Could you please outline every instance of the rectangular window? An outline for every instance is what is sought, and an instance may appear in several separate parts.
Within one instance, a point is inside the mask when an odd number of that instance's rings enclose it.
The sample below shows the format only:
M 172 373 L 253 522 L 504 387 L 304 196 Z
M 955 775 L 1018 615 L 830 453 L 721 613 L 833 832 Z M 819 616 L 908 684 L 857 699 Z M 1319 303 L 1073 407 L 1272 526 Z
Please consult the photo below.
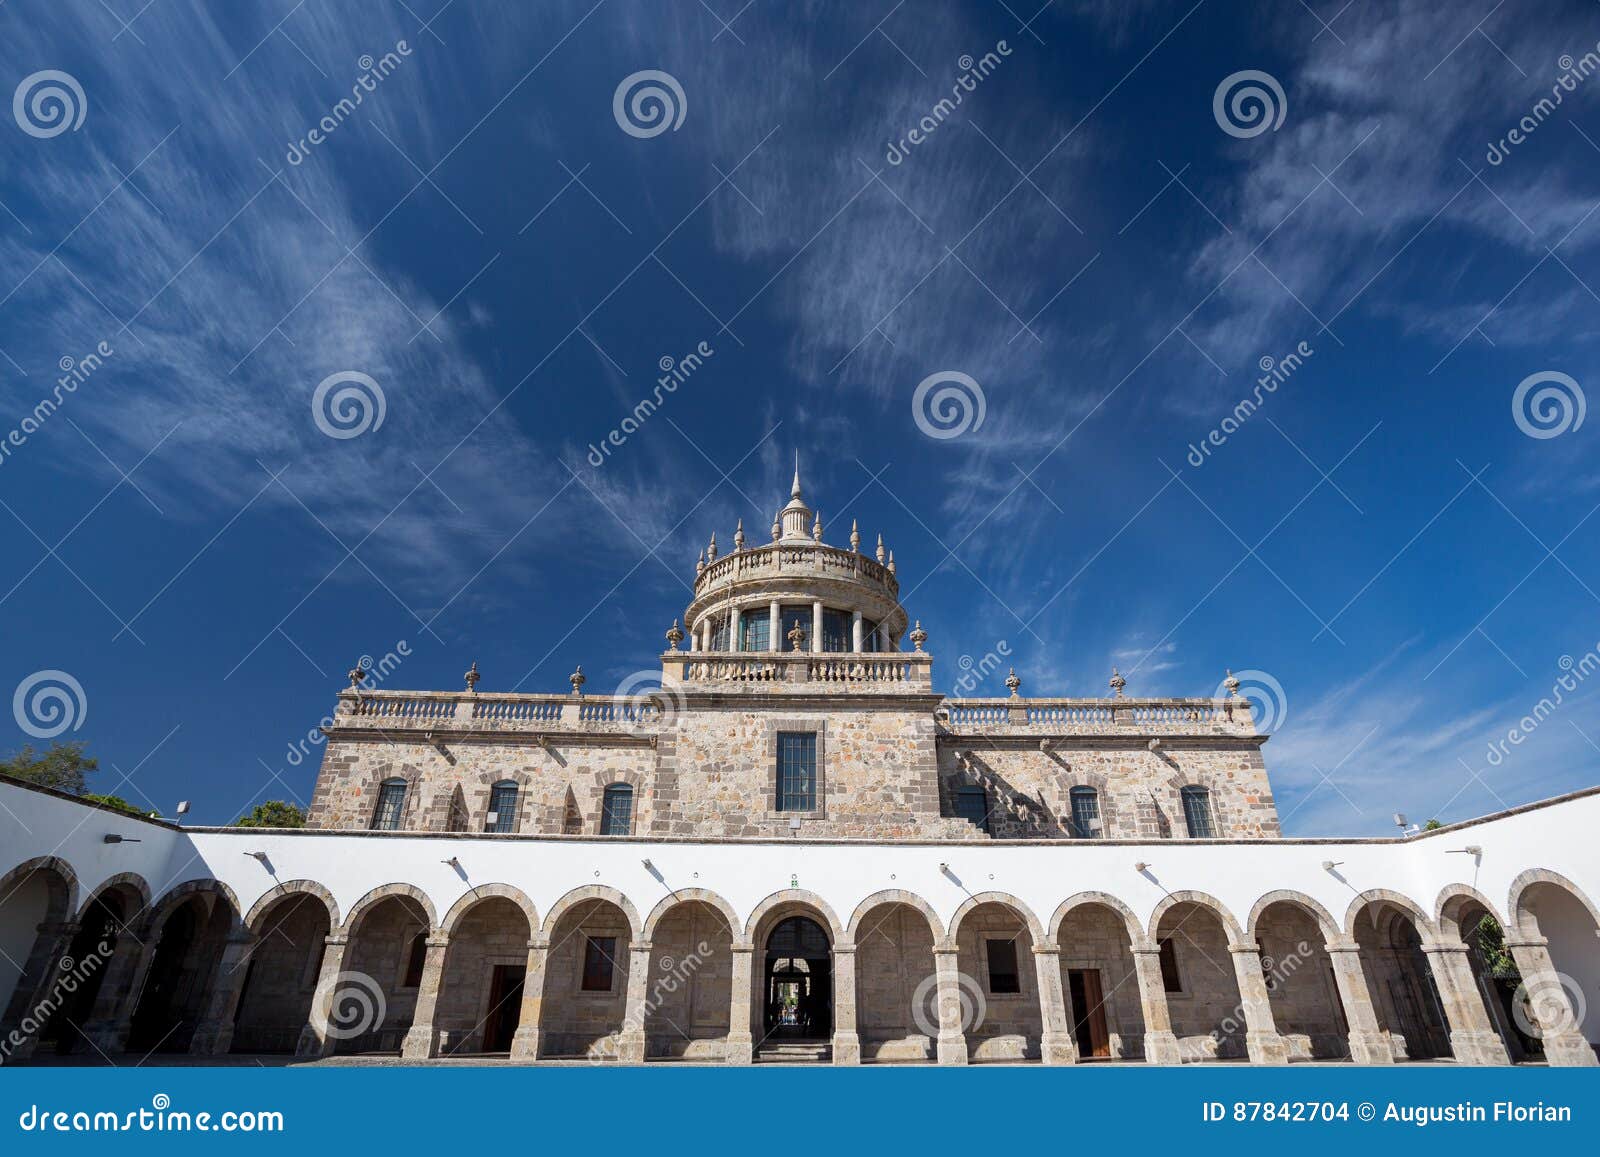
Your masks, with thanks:
M 715 651 L 729 651 L 729 639 L 731 623 L 731 614 L 722 614 L 713 619 L 710 650 Z
M 486 831 L 502 833 L 516 832 L 519 788 L 513 784 L 498 784 L 492 789 L 489 807 L 489 813 L 494 816 L 494 820 L 486 825 Z
M 823 651 L 828 652 L 849 652 L 853 650 L 853 614 L 843 611 L 825 610 L 823 620 Z
M 776 801 L 779 812 L 811 812 L 817 810 L 816 793 L 816 734 L 812 732 L 778 732 L 777 738 Z
M 1164 990 L 1168 993 L 1182 993 L 1183 991 L 1174 942 L 1169 938 L 1159 939 L 1159 961 Z
M 1213 838 L 1214 834 L 1209 794 L 1205 788 L 1185 787 L 1181 794 L 1189 838 Z
M 406 790 L 405 782 L 382 783 L 372 826 L 374 830 L 396 830 L 400 829 Z
M 583 991 L 602 992 L 612 992 L 616 946 L 616 937 L 587 937 L 586 942 L 581 987 Z
M 632 830 L 632 814 L 633 791 L 630 786 L 623 784 L 609 785 L 605 790 L 603 797 L 600 835 L 630 835 Z
M 796 625 L 802 629 L 804 635 L 800 650 L 808 652 L 812 649 L 812 608 L 808 605 L 785 605 L 780 608 L 780 650 L 788 652 L 793 650 L 789 633 Z
M 956 791 L 956 817 L 964 819 L 985 831 L 989 831 L 989 811 L 985 789 L 981 786 L 970 785 L 961 787 Z
M 1097 793 L 1091 789 L 1073 789 L 1070 794 L 1071 820 L 1074 837 L 1080 839 L 1093 839 L 1099 837 L 1101 828 Z
M 989 977 L 989 991 L 993 994 L 1020 994 L 1020 983 L 1015 939 L 991 939 L 986 941 L 986 954 Z
M 740 650 L 748 652 L 763 652 L 770 650 L 770 615 L 766 610 L 754 609 L 744 611 L 741 621 Z

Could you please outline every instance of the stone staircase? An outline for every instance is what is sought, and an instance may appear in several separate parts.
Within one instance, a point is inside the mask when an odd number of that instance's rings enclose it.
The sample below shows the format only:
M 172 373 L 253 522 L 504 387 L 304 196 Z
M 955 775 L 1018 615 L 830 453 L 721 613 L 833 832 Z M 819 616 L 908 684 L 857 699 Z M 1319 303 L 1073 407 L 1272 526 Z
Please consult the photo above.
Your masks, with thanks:
M 832 1063 L 832 1043 L 825 1041 L 808 1042 L 804 1041 L 770 1041 L 763 1044 L 756 1052 L 755 1061 L 761 1064 L 823 1064 Z

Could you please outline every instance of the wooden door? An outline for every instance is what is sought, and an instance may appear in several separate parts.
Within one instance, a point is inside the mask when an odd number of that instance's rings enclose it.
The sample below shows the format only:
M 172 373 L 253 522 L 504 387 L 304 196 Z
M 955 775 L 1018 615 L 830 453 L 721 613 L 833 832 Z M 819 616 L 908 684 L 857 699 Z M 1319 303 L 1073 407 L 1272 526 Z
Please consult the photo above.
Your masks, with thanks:
M 1103 988 L 1099 969 L 1071 969 L 1069 973 L 1069 984 L 1074 1016 L 1074 1033 L 1080 1057 L 1095 1058 L 1110 1058 L 1108 1027 L 1105 1014 Z
M 488 1053 L 509 1052 L 519 1024 L 526 966 L 514 965 L 495 965 L 492 970 L 489 992 L 489 1009 L 485 1021 L 482 1051 Z

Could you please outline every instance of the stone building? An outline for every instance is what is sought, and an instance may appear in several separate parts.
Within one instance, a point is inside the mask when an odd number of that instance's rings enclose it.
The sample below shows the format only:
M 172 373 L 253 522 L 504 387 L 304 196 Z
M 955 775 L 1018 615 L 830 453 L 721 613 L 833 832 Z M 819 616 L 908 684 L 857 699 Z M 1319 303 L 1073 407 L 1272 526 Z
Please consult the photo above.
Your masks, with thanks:
M 928 631 L 902 607 L 895 556 L 850 528 L 848 548 L 828 545 L 797 476 L 762 545 L 736 530 L 727 554 L 712 540 L 698 562 L 693 598 L 656 661 L 610 694 L 592 695 L 580 667 L 564 695 L 482 691 L 475 663 L 458 692 L 392 691 L 358 666 L 321 731 L 326 744 L 306 830 L 185 829 L 0 781 L 0 961 L 0 1054 L 9 1060 L 177 1051 L 203 1055 L 502 1057 L 518 1060 L 896 1063 L 1306 1061 L 1595 1064 L 1600 1031 L 1600 853 L 1590 835 L 1600 817 L 1600 793 L 1587 791 L 1429 833 L 1374 840 L 1283 839 L 1250 705 L 1229 675 L 1210 699 L 1137 699 L 1114 672 L 1105 698 L 1027 698 L 1014 670 L 1002 695 L 975 699 L 935 693 Z

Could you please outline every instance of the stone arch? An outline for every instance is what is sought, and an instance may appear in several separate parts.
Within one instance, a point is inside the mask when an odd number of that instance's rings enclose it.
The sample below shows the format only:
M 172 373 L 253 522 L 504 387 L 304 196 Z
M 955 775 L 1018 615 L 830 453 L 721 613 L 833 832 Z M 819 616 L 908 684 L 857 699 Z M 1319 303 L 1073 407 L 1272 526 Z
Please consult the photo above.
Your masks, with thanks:
M 1058 966 L 1067 1024 L 1081 1060 L 1130 1060 L 1144 1056 L 1147 1028 L 1134 953 L 1149 947 L 1143 926 L 1128 904 L 1103 891 L 1085 890 L 1065 899 L 1052 914 L 1049 926 L 1050 944 L 1058 949 Z
M 365 811 L 358 813 L 363 828 L 371 829 L 375 823 L 382 786 L 387 782 L 398 780 L 405 782 L 405 794 L 402 804 L 397 830 L 415 830 L 427 827 L 428 810 L 421 802 L 421 789 L 424 779 L 421 769 L 411 764 L 394 765 L 390 763 L 382 763 L 375 767 L 363 778 L 361 799 L 365 801 Z
M 438 919 L 433 903 L 426 893 L 412 885 L 395 882 L 374 888 L 361 897 L 351 909 L 343 924 L 338 926 L 338 933 L 346 937 L 353 937 L 363 919 L 385 899 L 398 896 L 408 898 L 416 902 L 424 912 L 430 931 L 438 927 Z
M 1251 943 L 1257 939 L 1259 921 L 1265 910 L 1274 904 L 1281 903 L 1291 904 L 1303 910 L 1314 920 L 1323 934 L 1325 942 L 1334 942 L 1342 938 L 1342 927 L 1321 903 L 1302 892 L 1290 889 L 1278 889 L 1263 895 L 1254 904 L 1249 914 L 1245 929 Z
M 730 935 L 737 936 L 743 925 L 731 904 L 718 894 L 710 890 L 698 888 L 682 888 L 665 897 L 653 908 L 643 924 L 642 939 L 650 941 L 661 921 L 678 905 L 695 902 L 703 904 L 720 912 L 727 923 Z
M 299 879 L 281 883 L 258 899 L 245 918 L 244 928 L 253 939 L 238 988 L 231 1029 L 223 1048 L 242 1053 L 293 1054 L 308 1023 L 330 933 L 339 926 L 339 909 L 330 892 L 318 882 Z
M 922 897 L 902 889 L 892 888 L 878 891 L 864 898 L 853 911 L 846 930 L 846 940 L 859 943 L 862 919 L 874 908 L 886 904 L 903 904 L 920 912 L 927 921 L 936 944 L 944 940 L 945 934 L 942 922 L 932 907 Z
M 1496 909 L 1493 903 L 1477 889 L 1463 883 L 1453 883 L 1442 889 L 1434 904 L 1434 921 L 1440 937 L 1445 940 L 1466 940 L 1459 925 L 1461 912 L 1471 903 L 1477 903 L 1504 928 L 1508 927 L 1507 922 Z
M 470 786 L 472 798 L 466 802 L 469 816 L 483 816 L 486 824 L 494 789 L 498 784 L 507 783 L 515 785 L 517 793 L 516 811 L 511 830 L 512 834 L 531 831 L 538 814 L 537 790 L 540 782 L 526 767 L 501 767 L 485 768 L 462 778 L 463 782 Z
M 139 873 L 123 872 L 114 875 L 99 883 L 90 894 L 85 897 L 77 912 L 76 918 L 81 921 L 91 905 L 102 896 L 114 889 L 127 888 L 139 898 L 124 923 L 130 923 L 134 917 L 150 908 L 152 901 L 152 891 L 147 881 Z
M 138 990 L 128 1019 L 127 1049 L 144 1053 L 155 1051 L 188 1052 L 191 1043 L 200 1044 L 198 1033 L 219 975 L 228 942 L 242 932 L 242 912 L 235 893 L 225 884 L 215 879 L 192 879 L 175 886 L 159 899 L 142 928 L 148 963 L 143 985 Z
M 1187 819 L 1182 796 L 1184 787 L 1203 788 L 1207 793 L 1215 838 L 1225 838 L 1242 825 L 1225 776 L 1205 765 L 1178 765 L 1172 749 L 1164 738 L 1161 749 L 1150 754 L 1168 769 L 1167 774 L 1157 780 L 1155 807 L 1163 838 L 1187 838 Z
M 79 910 L 78 900 L 80 885 L 77 873 L 67 861 L 54 855 L 48 855 L 27 860 L 0 876 L 0 903 L 10 896 L 33 872 L 48 871 L 55 875 L 56 881 L 47 880 L 47 885 L 51 890 L 51 907 L 53 912 L 59 904 L 60 914 L 55 919 L 64 920 L 69 918 Z M 54 885 L 58 881 L 65 890 L 58 895 Z
M 953 948 L 963 920 L 975 909 L 984 904 L 996 904 L 1011 910 L 1023 920 L 1035 944 L 1045 944 L 1046 938 L 1042 924 L 1029 906 L 1012 894 L 996 890 L 972 894 L 960 905 L 952 916 L 944 945 Z
M 1241 926 L 1226 905 L 1208 893 L 1190 890 L 1169 892 L 1156 906 L 1149 920 L 1148 933 L 1150 942 L 1156 942 L 1161 921 L 1169 911 L 1180 904 L 1190 903 L 1211 911 L 1219 919 L 1232 944 L 1249 943 Z
M 447 934 L 453 934 L 462 919 L 480 903 L 493 898 L 501 898 L 509 900 L 521 910 L 528 921 L 530 938 L 536 933 L 540 926 L 535 906 L 529 897 L 520 889 L 512 885 L 501 883 L 491 883 L 474 887 L 464 894 L 454 903 L 440 923 L 439 929 Z
M 195 879 L 179 884 L 168 891 L 151 907 L 149 916 L 144 925 L 146 939 L 158 932 L 170 916 L 184 901 L 197 895 L 215 894 L 227 902 L 230 914 L 230 933 L 241 931 L 242 925 L 242 909 L 235 892 L 226 884 L 221 881 L 212 879 Z
M 1060 929 L 1068 916 L 1074 909 L 1091 904 L 1097 904 L 1107 908 L 1118 914 L 1126 925 L 1131 948 L 1141 948 L 1149 943 L 1144 928 L 1131 908 L 1118 898 L 1101 891 L 1089 890 L 1076 893 L 1060 903 L 1050 918 L 1046 943 L 1060 946 Z
M 616 906 L 626 916 L 633 940 L 642 940 L 643 924 L 633 904 L 620 890 L 604 885 L 584 885 L 567 892 L 548 910 L 540 932 L 541 937 L 548 941 L 558 927 L 562 918 L 575 907 L 589 900 L 605 900 Z
M 1538 930 L 1525 922 L 1531 914 L 1525 910 L 1525 896 L 1529 889 L 1540 883 L 1555 885 L 1569 892 L 1577 902 L 1587 909 L 1596 926 L 1600 928 L 1600 910 L 1585 892 L 1566 876 L 1546 869 L 1529 869 L 1518 875 L 1512 882 L 1508 890 L 1506 913 L 1513 925 L 1524 934 L 1533 934 Z
M 1412 920 L 1425 944 L 1438 942 L 1437 929 L 1431 918 L 1415 900 L 1398 892 L 1383 888 L 1375 888 L 1363 892 L 1352 899 L 1345 916 L 1344 929 L 1346 935 L 1353 938 L 1355 934 L 1356 921 L 1367 906 L 1379 901 L 1385 901 L 1403 910 Z
M 776 917 L 791 914 L 800 914 L 798 910 L 808 908 L 822 916 L 825 927 L 835 945 L 846 939 L 845 928 L 830 905 L 820 896 L 806 889 L 790 888 L 772 893 L 760 902 L 751 913 L 744 926 L 744 943 L 755 945 L 759 949 L 757 934 L 769 931 L 766 926 L 776 922 Z
M 290 895 L 301 894 L 313 896 L 324 904 L 329 920 L 330 930 L 340 926 L 339 908 L 331 893 L 316 881 L 297 879 L 281 883 L 258 899 L 249 911 L 243 922 L 244 928 L 256 935 L 262 934 L 261 923 L 267 914 L 282 900 Z

